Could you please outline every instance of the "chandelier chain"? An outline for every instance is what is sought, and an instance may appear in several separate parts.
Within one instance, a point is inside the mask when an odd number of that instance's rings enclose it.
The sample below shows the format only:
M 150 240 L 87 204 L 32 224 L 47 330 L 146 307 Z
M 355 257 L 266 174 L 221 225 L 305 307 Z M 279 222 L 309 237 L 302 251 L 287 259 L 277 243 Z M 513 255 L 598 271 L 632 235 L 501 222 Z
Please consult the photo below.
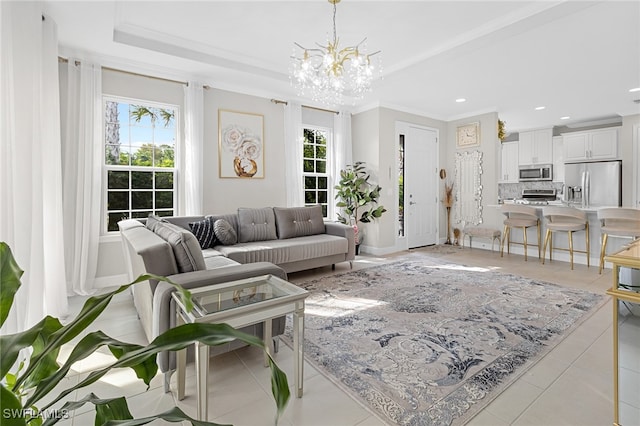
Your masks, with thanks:
M 336 22 L 336 10 L 337 8 L 336 3 L 338 2 L 333 2 L 333 42 L 335 46 L 337 44 L 336 39 L 337 41 Z

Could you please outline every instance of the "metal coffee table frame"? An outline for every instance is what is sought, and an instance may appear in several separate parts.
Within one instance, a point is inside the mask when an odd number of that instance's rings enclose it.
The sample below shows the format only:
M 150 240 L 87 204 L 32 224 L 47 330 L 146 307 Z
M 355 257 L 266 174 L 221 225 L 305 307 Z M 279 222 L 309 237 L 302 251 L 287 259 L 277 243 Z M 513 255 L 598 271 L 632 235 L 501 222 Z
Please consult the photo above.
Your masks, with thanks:
M 195 307 L 191 312 L 187 312 L 177 293 L 172 294 L 176 305 L 177 325 L 200 322 L 205 323 L 225 323 L 235 328 L 239 328 L 262 322 L 266 352 L 271 356 L 274 352 L 272 334 L 272 319 L 291 313 L 293 318 L 294 379 L 297 398 L 303 397 L 304 336 L 304 312 L 305 302 L 308 292 L 290 283 L 272 275 L 265 275 L 256 277 L 203 287 L 190 290 Z M 195 342 L 195 358 L 198 419 L 206 421 L 208 414 L 209 345 Z M 185 398 L 186 349 L 177 352 L 177 391 L 179 401 Z M 251 300 L 250 290 L 264 285 L 278 295 L 264 300 Z M 232 306 L 222 306 L 211 313 L 197 301 L 217 299 Z M 229 301 L 228 294 L 241 295 L 235 304 Z M 268 357 L 265 353 L 265 367 L 268 367 Z M 245 299 L 240 303 L 241 298 Z

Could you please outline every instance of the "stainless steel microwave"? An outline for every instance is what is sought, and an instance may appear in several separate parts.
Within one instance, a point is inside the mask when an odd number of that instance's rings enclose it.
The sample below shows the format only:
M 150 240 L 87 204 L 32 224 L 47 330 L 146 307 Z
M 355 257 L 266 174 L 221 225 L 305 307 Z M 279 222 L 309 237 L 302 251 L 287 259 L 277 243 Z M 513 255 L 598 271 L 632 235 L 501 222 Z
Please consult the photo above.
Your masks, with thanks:
M 551 181 L 553 178 L 552 170 L 553 166 L 549 164 L 545 164 L 543 165 L 535 165 L 519 166 L 519 181 Z

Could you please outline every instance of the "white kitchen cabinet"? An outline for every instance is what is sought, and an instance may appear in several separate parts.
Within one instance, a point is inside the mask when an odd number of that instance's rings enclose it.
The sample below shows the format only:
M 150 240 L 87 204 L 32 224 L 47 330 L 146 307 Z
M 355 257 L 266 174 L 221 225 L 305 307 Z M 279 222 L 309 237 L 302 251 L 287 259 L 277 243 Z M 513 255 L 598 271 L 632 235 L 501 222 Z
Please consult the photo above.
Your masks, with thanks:
M 501 144 L 501 169 L 500 182 L 505 183 L 511 183 L 518 182 L 518 141 L 512 141 L 510 142 L 505 142 Z
M 617 159 L 618 153 L 618 128 L 607 128 L 595 130 L 575 132 L 571 133 L 563 134 L 564 158 L 564 162 L 598 160 L 606 160 Z
M 564 160 L 563 137 L 561 136 L 556 136 L 552 138 L 553 165 L 553 182 L 564 182 Z
M 520 165 L 549 164 L 552 164 L 553 160 L 552 129 L 540 129 L 538 130 L 528 131 L 519 133 L 518 157 Z

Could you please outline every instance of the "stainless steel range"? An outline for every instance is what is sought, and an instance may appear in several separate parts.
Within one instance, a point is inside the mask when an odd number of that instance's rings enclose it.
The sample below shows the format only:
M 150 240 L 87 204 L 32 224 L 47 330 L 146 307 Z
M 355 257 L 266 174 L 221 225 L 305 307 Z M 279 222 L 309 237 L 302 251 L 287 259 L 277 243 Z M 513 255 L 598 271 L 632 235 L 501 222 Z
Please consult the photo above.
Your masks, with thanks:
M 521 199 L 514 201 L 519 204 L 540 205 L 547 205 L 551 202 L 555 202 L 557 193 L 556 194 L 556 189 L 522 189 Z

